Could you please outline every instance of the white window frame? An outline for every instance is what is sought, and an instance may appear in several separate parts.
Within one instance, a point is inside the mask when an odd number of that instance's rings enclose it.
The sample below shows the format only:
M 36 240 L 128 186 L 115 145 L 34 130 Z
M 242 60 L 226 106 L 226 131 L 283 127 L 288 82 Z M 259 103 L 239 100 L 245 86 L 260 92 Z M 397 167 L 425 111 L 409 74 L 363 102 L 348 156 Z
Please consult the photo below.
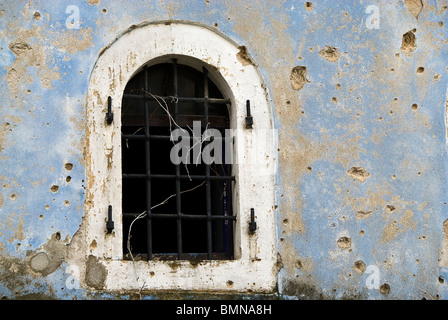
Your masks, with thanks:
M 166 290 L 254 292 L 272 292 L 277 286 L 276 261 L 277 257 L 276 244 L 275 178 L 276 162 L 274 158 L 275 136 L 272 111 L 264 82 L 255 65 L 241 62 L 241 51 L 235 43 L 210 28 L 187 22 L 163 22 L 142 24 L 122 34 L 101 53 L 91 74 L 86 102 L 86 188 L 85 217 L 86 227 L 85 238 L 87 250 L 86 256 L 95 256 L 107 272 L 102 290 L 111 291 L 134 290 Z M 226 98 L 230 98 L 230 127 L 235 130 L 234 155 L 237 163 L 232 166 L 236 180 L 233 190 L 233 211 L 237 218 L 234 227 L 234 260 L 217 260 L 205 261 L 195 264 L 183 260 L 169 261 L 135 261 L 123 260 L 121 213 L 122 182 L 121 173 L 121 101 L 127 83 L 144 66 L 168 61 L 174 55 L 180 64 L 187 64 L 195 68 L 194 61 L 198 61 L 209 66 L 209 77 L 218 87 Z M 253 129 L 245 129 L 246 99 L 251 101 L 251 113 L 254 120 Z M 106 223 L 109 205 L 112 205 L 115 228 L 112 233 L 106 233 Z M 114 121 L 109 126 L 105 120 L 108 96 L 111 96 Z M 249 234 L 250 208 L 255 210 L 257 229 L 254 234 Z

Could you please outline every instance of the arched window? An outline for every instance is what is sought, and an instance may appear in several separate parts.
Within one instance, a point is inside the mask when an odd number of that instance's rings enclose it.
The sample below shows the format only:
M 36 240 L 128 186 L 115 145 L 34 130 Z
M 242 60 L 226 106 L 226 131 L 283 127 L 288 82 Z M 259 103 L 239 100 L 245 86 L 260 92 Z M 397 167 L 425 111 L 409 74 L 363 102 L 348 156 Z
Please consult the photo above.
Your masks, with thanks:
M 86 287 L 108 291 L 121 290 L 193 290 L 248 292 L 270 292 L 276 288 L 276 273 L 275 138 L 272 111 L 266 85 L 253 59 L 248 56 L 248 51 L 213 29 L 192 23 L 170 21 L 141 24 L 123 33 L 102 51 L 91 73 L 86 101 L 85 154 L 86 182 L 84 231 L 86 261 L 95 261 L 94 275 L 89 267 L 85 269 Z M 252 116 L 253 126 L 245 126 Z
M 143 257 L 149 260 L 156 258 L 163 259 L 196 260 L 233 259 L 233 223 L 236 218 L 232 213 L 232 183 L 235 178 L 232 174 L 231 163 L 225 163 L 227 149 L 223 138 L 230 124 L 228 109 L 231 100 L 225 98 L 217 87 L 208 77 L 208 71 L 205 66 L 199 71 L 186 65 L 179 65 L 176 58 L 171 58 L 170 62 L 143 67 L 127 84 L 123 97 L 121 110 L 122 156 L 122 173 L 123 249 L 126 257 L 135 256 Z M 210 132 L 216 134 L 212 139 L 219 139 L 219 148 L 214 149 L 214 159 L 219 161 L 204 162 L 203 155 L 211 141 L 202 139 Z M 175 130 L 181 133 L 182 148 L 177 151 L 176 144 L 181 143 L 172 135 Z M 183 161 L 176 161 L 178 157 Z

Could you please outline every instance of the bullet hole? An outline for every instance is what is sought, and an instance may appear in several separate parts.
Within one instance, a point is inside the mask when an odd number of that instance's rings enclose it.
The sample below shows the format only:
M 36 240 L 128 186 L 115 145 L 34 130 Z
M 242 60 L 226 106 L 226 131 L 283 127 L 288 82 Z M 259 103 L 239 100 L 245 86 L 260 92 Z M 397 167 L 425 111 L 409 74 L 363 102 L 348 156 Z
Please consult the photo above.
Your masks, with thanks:
M 251 65 L 249 64 L 254 64 L 249 54 L 246 46 L 242 46 L 238 47 L 239 51 L 236 56 L 237 56 L 238 61 L 244 66 Z
M 71 180 L 71 177 L 69 176 L 66 177 L 66 181 L 68 184 Z
M 438 74 L 434 75 L 434 81 L 439 81 L 441 77 L 441 74 Z
M 319 56 L 320 56 L 326 59 L 328 61 L 333 62 L 338 61 L 341 55 L 339 51 L 336 47 L 330 46 L 326 46 L 321 50 L 319 52 Z
M 366 269 L 366 264 L 361 260 L 357 260 L 359 261 L 355 261 L 354 266 L 355 271 L 359 274 L 363 274 L 364 273 Z
M 340 90 L 341 88 L 341 84 L 337 83 L 339 84 L 336 84 L 336 89 Z
M 386 283 L 385 283 L 381 285 L 379 289 L 381 294 L 386 295 L 388 295 L 390 292 L 390 285 Z
M 66 207 L 69 207 L 70 206 L 70 202 L 67 200 L 65 200 L 64 203 Z
M 41 15 L 40 13 L 36 11 L 33 16 L 34 20 L 38 21 L 39 19 L 40 21 Z
M 417 19 L 423 8 L 423 5 L 422 0 L 404 0 L 404 3 L 407 8 L 412 15 Z
M 17 195 L 15 194 L 11 194 L 9 198 L 10 200 L 15 201 L 17 197 Z
M 443 22 L 441 21 L 439 21 L 438 24 L 439 27 L 443 27 Z
M 390 110 L 389 113 L 391 115 L 394 113 L 393 110 Z
M 370 173 L 367 172 L 365 168 L 361 167 L 351 167 L 347 172 L 348 175 L 354 179 L 358 180 L 362 183 L 368 178 L 370 177 Z
M 413 30 L 411 30 L 404 34 L 403 33 L 401 50 L 406 54 L 411 54 L 416 48 L 417 47 L 416 42 L 416 38 L 413 32 Z
M 69 171 L 72 170 L 74 165 L 71 163 L 66 163 L 64 167 L 65 167 L 65 169 Z
M 297 260 L 296 264 L 296 268 L 301 269 L 303 266 L 303 264 L 301 260 Z
M 286 103 L 288 105 L 290 105 L 291 101 L 290 103 L 290 100 L 287 100 Z
M 104 7 L 102 10 L 103 13 L 106 13 L 107 11 Z
M 361 219 L 362 220 L 370 218 L 371 214 L 372 216 L 372 211 L 357 211 L 356 216 L 357 219 Z
M 351 244 L 352 244 L 351 238 L 345 236 L 343 237 L 342 237 L 337 240 L 337 244 L 340 249 L 345 250 L 351 248 Z
M 55 237 L 55 239 L 59 241 L 61 238 L 61 236 L 60 232 L 56 232 Z
M 229 279 L 226 283 L 226 284 L 228 288 L 232 288 L 234 284 L 234 282 L 230 280 Z
M 444 282 L 443 276 L 442 278 L 441 275 L 438 279 L 439 283 L 443 284 Z
M 55 185 L 53 185 L 50 190 L 51 190 L 52 193 L 57 193 L 59 189 L 59 186 Z
M 205 4 L 207 5 L 211 2 L 209 0 L 205 0 Z
M 290 76 L 290 77 L 292 89 L 297 91 L 299 90 L 303 87 L 305 83 L 311 82 L 307 80 L 306 76 L 307 72 L 307 68 L 304 66 L 297 66 L 292 69 Z
M 312 172 L 312 168 L 313 167 L 309 166 L 308 165 L 307 170 L 310 174 Z
M 218 28 L 218 23 L 214 23 L 214 27 Z
M 313 10 L 314 7 L 312 2 L 307 2 L 309 1 L 305 2 L 305 6 L 306 10 L 310 10 L 309 11 Z
M 396 179 L 396 175 L 392 175 L 391 179 L 392 178 L 394 181 Z
M 425 70 L 425 68 L 423 67 L 418 67 L 417 69 L 417 73 L 423 73 Z
M 392 213 L 397 209 L 392 205 L 387 205 L 386 208 L 386 212 L 391 213 Z
M 411 106 L 412 110 L 414 110 L 414 111 L 418 109 L 418 105 L 415 103 L 411 105 L 413 106 L 412 107 Z
M 332 97 L 332 101 L 333 103 L 337 103 L 338 100 L 337 97 Z
M 39 215 L 38 219 L 39 217 L 39 220 L 43 220 L 44 216 L 45 215 L 40 214 L 42 215 Z
M 45 209 L 48 210 L 49 210 L 50 206 L 49 205 L 45 205 Z
M 359 233 L 360 236 L 364 236 L 365 232 L 364 230 L 360 230 Z
M 287 225 L 289 222 L 289 220 L 288 219 L 284 219 L 283 222 L 283 224 Z

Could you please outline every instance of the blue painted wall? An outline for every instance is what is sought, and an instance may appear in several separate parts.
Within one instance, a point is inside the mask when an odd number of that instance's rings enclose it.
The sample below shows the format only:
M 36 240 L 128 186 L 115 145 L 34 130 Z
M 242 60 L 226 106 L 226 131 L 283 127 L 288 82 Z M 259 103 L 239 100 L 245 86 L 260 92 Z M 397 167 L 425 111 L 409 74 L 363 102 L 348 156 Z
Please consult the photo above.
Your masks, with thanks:
M 445 112 L 448 71 L 447 0 L 422 0 L 423 7 L 417 18 L 403 1 L 342 1 L 316 0 L 309 4 L 297 0 L 275 1 L 160 1 L 126 0 L 18 1 L 7 0 L 0 3 L 0 295 L 9 298 L 39 297 L 68 299 L 92 297 L 83 289 L 69 289 L 66 284 L 69 276 L 64 259 L 66 250 L 81 225 L 85 198 L 83 144 L 86 95 L 90 73 L 101 50 L 128 28 L 146 21 L 188 20 L 212 27 L 241 45 L 247 46 L 268 85 L 278 137 L 278 169 L 276 180 L 279 267 L 278 284 L 280 298 L 369 299 L 448 299 L 448 258 L 440 253 L 448 248 L 442 223 L 447 219 L 446 179 L 447 169 Z M 43 245 L 57 257 L 54 268 L 42 270 L 38 275 L 29 271 L 30 258 Z M 291 70 L 297 66 L 306 66 L 306 83 L 297 91 L 291 84 Z M 402 51 L 403 35 L 409 32 L 416 36 L 413 52 Z M 326 46 L 336 47 L 340 57 L 331 62 L 319 53 Z M 66 9 L 71 5 L 79 9 L 79 29 L 69 29 L 74 12 Z M 372 11 L 366 10 L 370 4 L 378 9 L 379 28 L 371 28 Z M 362 168 L 369 174 L 364 180 L 349 175 L 352 167 Z M 368 288 L 372 275 L 377 275 L 380 287 Z

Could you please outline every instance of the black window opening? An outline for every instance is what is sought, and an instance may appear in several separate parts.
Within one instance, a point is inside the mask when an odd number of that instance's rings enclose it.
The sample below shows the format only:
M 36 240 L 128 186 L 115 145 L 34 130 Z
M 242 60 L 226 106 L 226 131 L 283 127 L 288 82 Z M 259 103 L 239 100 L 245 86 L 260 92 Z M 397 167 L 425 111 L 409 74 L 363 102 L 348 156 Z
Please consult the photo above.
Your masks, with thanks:
M 122 191 L 123 252 L 126 259 L 130 258 L 180 260 L 226 260 L 233 259 L 233 224 L 236 219 L 232 211 L 232 185 L 235 180 L 230 163 L 225 163 L 225 154 L 221 155 L 224 162 L 207 164 L 197 158 L 193 159 L 193 152 L 189 152 L 190 164 L 173 164 L 170 158 L 170 152 L 176 142 L 170 140 L 172 131 L 179 127 L 188 131 L 192 147 L 198 142 L 191 129 L 200 122 L 201 134 L 206 130 L 211 128 L 219 130 L 221 137 L 225 137 L 230 124 L 228 111 L 229 99 L 225 99 L 217 87 L 208 77 L 208 70 L 204 67 L 202 72 L 185 65 L 178 64 L 175 58 L 170 62 L 144 68 L 130 80 L 125 89 L 122 104 Z M 221 139 L 223 154 L 228 150 L 224 145 L 229 140 Z M 200 141 L 201 150 L 210 142 Z

